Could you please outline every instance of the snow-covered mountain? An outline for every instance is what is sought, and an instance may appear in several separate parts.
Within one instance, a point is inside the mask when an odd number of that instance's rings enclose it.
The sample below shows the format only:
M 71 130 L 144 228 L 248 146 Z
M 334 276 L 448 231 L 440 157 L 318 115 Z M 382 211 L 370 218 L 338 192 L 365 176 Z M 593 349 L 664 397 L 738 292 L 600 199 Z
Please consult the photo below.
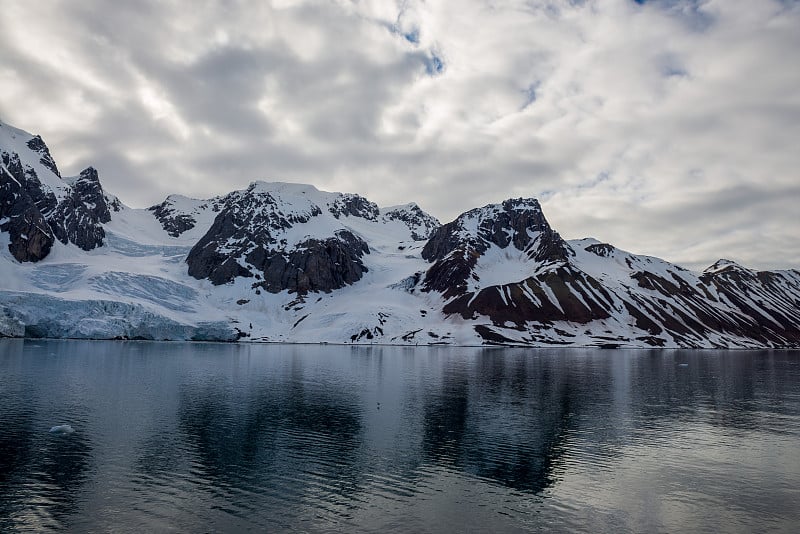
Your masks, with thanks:
M 492 322 L 474 325 L 481 338 L 499 343 L 679 346 L 796 346 L 800 340 L 800 271 L 754 272 L 722 259 L 702 273 L 694 273 L 660 259 L 628 253 L 593 239 L 565 241 L 548 224 L 536 199 L 517 199 L 467 212 L 434 232 L 421 254 L 433 263 L 422 280 L 422 290 L 438 291 L 447 299 L 441 310 L 447 315 L 458 315 L 467 321 L 489 318 Z
M 324 192 L 308 185 L 255 182 L 245 189 L 202 201 L 173 194 L 149 209 L 131 209 L 103 190 L 97 171 L 90 167 L 74 178 L 62 178 L 44 140 L 0 122 L 0 273 L 0 334 L 6 336 L 225 340 L 346 343 L 582 345 L 656 347 L 800 347 L 800 271 L 753 271 L 723 259 L 699 274 L 653 257 L 635 255 L 592 239 L 565 241 L 550 227 L 536 199 L 513 199 L 468 211 L 444 226 L 414 204 L 381 208 L 359 195 Z
M 90 250 L 101 245 L 105 235 L 102 224 L 111 221 L 111 211 L 118 210 L 120 205 L 116 198 L 105 195 L 101 187 L 96 170 L 90 167 L 84 170 L 77 177 L 63 178 L 42 138 L 0 123 L 0 174 L 2 178 L 0 186 L 0 230 L 9 234 L 9 250 L 18 261 L 37 261 L 46 257 L 56 240 L 62 243 L 72 243 L 84 250 Z

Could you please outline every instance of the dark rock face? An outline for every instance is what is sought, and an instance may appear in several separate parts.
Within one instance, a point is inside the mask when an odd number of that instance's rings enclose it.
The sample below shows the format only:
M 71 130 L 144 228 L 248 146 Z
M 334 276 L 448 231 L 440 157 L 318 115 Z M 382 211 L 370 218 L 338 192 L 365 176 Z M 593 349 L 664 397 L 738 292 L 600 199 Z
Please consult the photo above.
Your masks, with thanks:
M 379 209 L 377 205 L 358 195 L 354 194 L 343 194 L 335 203 L 329 207 L 329 212 L 334 215 L 337 219 L 343 216 L 352 216 L 361 217 L 370 220 L 377 220 L 380 213 Z
M 191 250 L 187 258 L 188 274 L 198 279 L 208 278 L 216 285 L 228 283 L 238 276 L 250 277 L 251 273 L 236 261 L 236 257 L 240 257 L 249 249 L 247 231 L 242 227 L 247 223 L 235 214 L 235 208 L 224 209 L 217 217 L 209 230 Z M 235 238 L 236 242 L 235 248 L 227 253 L 222 251 L 223 246 Z
M 197 222 L 191 215 L 179 214 L 170 216 L 162 210 L 160 205 L 149 208 L 161 223 L 161 225 L 167 233 L 173 237 L 179 237 L 182 233 L 192 229 Z
M 585 247 L 585 250 L 594 254 L 598 256 L 607 257 L 613 252 L 614 248 L 613 246 L 605 243 L 597 243 Z
M 162 203 L 148 208 L 161 223 L 165 231 L 172 237 L 178 237 L 183 233 L 195 227 L 196 223 L 196 219 L 190 215 L 186 214 L 177 214 L 173 213 Z
M 148 209 L 161 224 L 165 231 L 172 237 L 178 237 L 185 232 L 194 228 L 197 223 L 197 215 L 199 211 L 209 209 L 217 214 L 221 210 L 220 199 L 216 198 L 200 203 L 193 209 L 187 212 L 180 209 L 176 206 L 175 199 L 171 196 L 160 204 L 149 207 Z
M 48 255 L 55 240 L 52 230 L 28 193 L 16 179 L 3 166 L 0 170 L 0 230 L 9 233 L 10 241 L 9 250 L 16 259 L 21 262 L 33 262 L 41 260 Z
M 187 258 L 190 276 L 200 279 L 206 278 L 216 285 L 228 283 L 239 277 L 255 277 L 259 280 L 252 287 L 275 293 L 285 290 L 302 294 L 312 291 L 328 292 L 358 281 L 367 270 L 362 261 L 362 256 L 369 253 L 369 248 L 363 240 L 346 230 L 337 231 L 331 237 L 308 239 L 291 247 L 285 237 L 284 231 L 322 215 L 322 208 L 312 202 L 300 207 L 287 207 L 281 199 L 253 184 L 245 191 L 232 193 L 222 200 L 223 207 L 209 230 L 192 249 Z M 364 204 L 361 198 L 354 195 L 333 206 L 350 206 L 354 211 L 372 216 L 371 203 Z M 336 212 L 340 216 L 357 216 L 348 208 Z
M 18 261 L 38 261 L 46 257 L 52 246 L 54 238 L 66 244 L 72 243 L 85 250 L 90 250 L 102 245 L 105 234 L 102 224 L 111 220 L 111 210 L 120 210 L 118 200 L 109 201 L 101 187 L 97 171 L 89 167 L 70 183 L 64 182 L 59 195 L 41 182 L 35 170 L 30 166 L 22 163 L 19 154 L 0 151 L 4 167 L 2 179 L 3 211 L 13 216 L 6 225 L 11 239 L 9 249 Z M 27 147 L 38 155 L 42 164 L 60 178 L 60 174 L 43 140 L 37 135 L 27 142 Z
M 51 226 L 57 238 L 63 243 L 71 242 L 84 250 L 91 250 L 102 245 L 105 236 L 105 232 L 101 224 L 111 221 L 111 213 L 99 180 L 97 171 L 90 167 L 83 171 L 72 183 L 71 194 L 59 203 L 51 219 Z
M 478 258 L 493 245 L 503 249 L 511 246 L 524 253 L 530 261 L 542 264 L 554 264 L 566 262 L 572 252 L 569 245 L 549 226 L 536 199 L 510 199 L 499 205 L 492 205 L 465 212 L 454 221 L 435 229 L 422 251 L 422 257 L 435 264 L 427 271 L 423 284 L 425 290 L 441 292 L 448 298 L 465 293 L 469 279 L 473 274 Z
M 399 220 L 406 224 L 411 231 L 411 236 L 414 241 L 424 241 L 429 239 L 434 230 L 441 226 L 440 222 L 435 218 L 425 212 L 414 203 L 400 208 L 391 209 L 382 215 L 385 220 Z
M 93 167 L 89 167 L 82 171 L 77 179 L 72 182 L 73 194 L 74 200 L 83 204 L 86 210 L 93 218 L 102 223 L 108 223 L 111 219 L 111 214 L 99 179 L 98 172 Z
M 8 172 L 21 186 L 26 192 L 36 207 L 49 222 L 49 217 L 57 207 L 58 200 L 53 192 L 48 189 L 43 187 L 34 169 L 28 166 L 23 165 L 18 154 L 14 153 L 2 152 L 2 160 Z
M 501 326 L 512 323 L 518 328 L 529 322 L 551 324 L 556 321 L 565 321 L 583 324 L 595 320 L 608 318 L 607 302 L 604 298 L 605 291 L 597 281 L 585 274 L 566 267 L 562 267 L 553 271 L 529 278 L 520 282 L 483 288 L 474 293 L 469 292 L 455 298 L 445 304 L 443 311 L 447 314 L 459 314 L 465 319 L 473 319 L 480 315 L 489 317 L 495 325 Z
M 40 155 L 40 163 L 53 172 L 57 176 L 61 179 L 61 175 L 50 153 L 49 149 L 40 136 L 36 134 L 27 144 L 28 148 L 29 148 Z
M 302 294 L 310 292 L 326 292 L 358 282 L 367 270 L 360 258 L 370 252 L 366 243 L 349 232 L 340 230 L 334 237 L 323 240 L 313 239 L 304 242 L 286 255 L 280 252 L 268 252 L 261 248 L 256 249 L 247 257 L 247 261 L 263 273 L 263 281 L 255 284 L 254 287 L 260 287 L 272 293 L 277 293 L 285 289 Z
M 486 315 L 497 325 L 522 325 L 530 321 L 551 323 L 555 321 L 569 321 L 581 323 L 609 317 L 608 312 L 604 309 L 600 285 L 597 281 L 574 270 L 567 263 L 574 253 L 567 243 L 549 226 L 536 199 L 510 199 L 501 204 L 472 210 L 435 230 L 422 252 L 423 258 L 433 262 L 423 281 L 423 290 L 438 291 L 448 300 L 443 309 L 446 314 L 457 314 L 468 320 Z M 470 282 L 481 280 L 475 271 L 478 260 L 492 247 L 518 250 L 523 261 L 539 268 L 539 275 L 532 266 L 529 279 L 512 284 L 485 287 L 469 291 Z M 556 302 L 551 302 L 550 295 L 555 296 Z

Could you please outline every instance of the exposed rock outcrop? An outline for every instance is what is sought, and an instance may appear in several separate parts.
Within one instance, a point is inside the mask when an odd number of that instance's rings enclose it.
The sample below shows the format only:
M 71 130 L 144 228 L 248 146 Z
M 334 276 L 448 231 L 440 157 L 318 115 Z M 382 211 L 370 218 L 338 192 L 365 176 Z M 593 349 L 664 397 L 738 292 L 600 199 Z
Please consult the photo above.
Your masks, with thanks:
M 217 197 L 207 200 L 197 200 L 178 195 L 169 195 L 162 203 L 149 207 L 148 209 L 171 237 L 177 238 L 197 225 L 199 219 L 205 212 L 218 213 L 221 209 L 221 199 Z
M 382 214 L 382 218 L 387 221 L 397 220 L 402 222 L 408 227 L 411 232 L 411 236 L 414 241 L 424 241 L 428 240 L 433 232 L 442 224 L 434 217 L 425 212 L 416 203 L 409 203 L 409 204 L 385 209 Z
M 97 171 L 90 166 L 77 177 L 63 179 L 43 139 L 0 124 L 5 139 L 9 140 L 8 146 L 0 146 L 0 156 L 3 165 L 0 186 L 0 217 L 7 220 L 0 227 L 9 233 L 10 240 L 9 249 L 16 259 L 23 262 L 38 261 L 47 256 L 55 239 L 65 244 L 72 243 L 84 250 L 91 250 L 102 245 L 105 234 L 102 224 L 111 221 L 111 211 L 118 211 L 121 207 L 118 200 L 105 194 L 100 183 Z
M 101 224 L 111 221 L 111 211 L 100 183 L 97 171 L 90 167 L 81 172 L 79 176 L 72 178 L 68 182 L 71 186 L 69 193 L 64 199 L 60 201 L 49 220 L 56 238 L 63 243 L 73 243 L 84 250 L 91 250 L 102 245 L 105 235 L 105 231 Z
M 376 220 L 381 213 L 377 205 L 356 194 L 341 194 L 338 198 L 333 201 L 329 207 L 329 211 L 334 217 L 338 219 L 343 216 L 352 216 L 359 217 L 370 220 Z
M 48 255 L 55 240 L 52 230 L 26 189 L 8 171 L 4 164 L 0 169 L 0 230 L 9 234 L 9 251 L 19 262 L 33 262 L 41 260 Z
M 51 155 L 49 149 L 42 139 L 39 135 L 36 135 L 26 143 L 28 148 L 40 155 L 39 162 L 48 169 L 55 175 L 61 179 L 61 175 L 54 160 Z
M 208 231 L 192 249 L 187 258 L 190 275 L 199 279 L 206 278 L 216 285 L 228 283 L 238 277 L 257 278 L 252 288 L 276 293 L 285 290 L 302 294 L 312 291 L 328 292 L 358 281 L 367 270 L 361 258 L 370 251 L 364 240 L 343 228 L 339 228 L 330 221 L 350 216 L 373 220 L 379 212 L 375 205 L 356 195 L 324 194 L 311 188 L 305 190 L 284 184 L 275 187 L 258 181 L 243 191 L 232 193 L 221 200 L 222 208 Z M 321 235 L 298 240 L 290 234 L 292 229 L 308 223 L 317 219 L 319 230 L 330 235 Z
M 541 267 L 560 264 L 566 262 L 571 250 L 564 240 L 550 227 L 536 199 L 510 199 L 499 205 L 491 205 L 471 210 L 461 215 L 457 219 L 434 230 L 422 251 L 422 258 L 435 263 L 427 272 L 423 283 L 425 290 L 442 292 L 447 298 L 466 293 L 469 279 L 477 276 L 474 272 L 478 259 L 493 247 L 505 249 L 511 246 L 522 253 L 523 257 Z
M 358 282 L 367 270 L 360 258 L 370 252 L 366 242 L 345 230 L 336 233 L 335 237 L 322 240 L 312 239 L 305 241 L 289 252 L 268 251 L 260 247 L 251 252 L 245 259 L 263 273 L 263 281 L 254 284 L 254 287 L 259 287 L 275 294 L 285 289 L 302 294 L 310 292 L 326 292 Z

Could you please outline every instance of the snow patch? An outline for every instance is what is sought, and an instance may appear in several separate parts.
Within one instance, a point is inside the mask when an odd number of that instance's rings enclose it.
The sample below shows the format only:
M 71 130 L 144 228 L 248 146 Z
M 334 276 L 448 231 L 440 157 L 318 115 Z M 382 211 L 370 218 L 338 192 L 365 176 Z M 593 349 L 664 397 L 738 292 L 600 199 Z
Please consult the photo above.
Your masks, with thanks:
M 469 291 L 479 291 L 483 288 L 520 282 L 534 275 L 536 270 L 536 264 L 529 259 L 526 253 L 511 246 L 502 248 L 492 245 L 484 254 L 479 257 L 473 271 L 478 279 L 470 278 L 469 283 Z

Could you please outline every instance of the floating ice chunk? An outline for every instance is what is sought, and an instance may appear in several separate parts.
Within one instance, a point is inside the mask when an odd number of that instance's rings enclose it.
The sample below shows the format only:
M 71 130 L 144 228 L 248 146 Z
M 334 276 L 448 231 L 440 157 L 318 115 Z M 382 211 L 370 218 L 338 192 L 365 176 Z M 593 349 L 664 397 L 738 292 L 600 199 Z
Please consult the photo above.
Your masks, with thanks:
M 50 428 L 49 433 L 60 435 L 68 435 L 74 432 L 74 429 L 68 424 L 54 426 Z

